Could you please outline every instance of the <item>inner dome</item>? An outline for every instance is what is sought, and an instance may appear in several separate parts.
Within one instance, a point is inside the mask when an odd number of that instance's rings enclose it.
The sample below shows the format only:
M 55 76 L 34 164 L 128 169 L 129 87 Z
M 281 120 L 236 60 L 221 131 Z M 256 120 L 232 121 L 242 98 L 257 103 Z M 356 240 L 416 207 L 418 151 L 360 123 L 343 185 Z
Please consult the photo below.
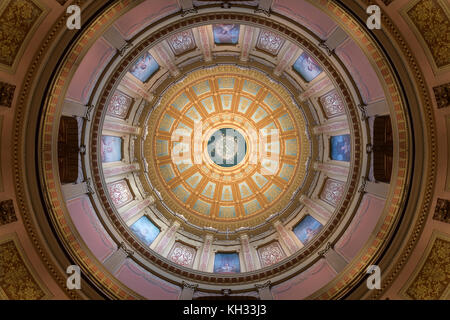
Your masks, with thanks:
M 311 148 L 309 136 L 303 111 L 295 102 L 287 88 L 271 79 L 268 75 L 256 69 L 227 65 L 220 65 L 195 70 L 179 81 L 169 85 L 154 109 L 148 115 L 146 124 L 150 129 L 144 144 L 144 153 L 147 163 L 154 168 L 148 171 L 148 179 L 162 196 L 164 205 L 197 226 L 215 228 L 219 230 L 235 230 L 242 227 L 253 227 L 264 222 L 267 217 L 292 205 L 292 196 L 301 187 L 306 175 L 307 161 Z
M 233 167 L 240 163 L 246 155 L 247 149 L 247 144 L 243 136 L 237 130 L 230 128 L 223 128 L 218 130 L 212 135 L 208 141 L 208 152 L 211 159 L 214 163 L 222 167 Z

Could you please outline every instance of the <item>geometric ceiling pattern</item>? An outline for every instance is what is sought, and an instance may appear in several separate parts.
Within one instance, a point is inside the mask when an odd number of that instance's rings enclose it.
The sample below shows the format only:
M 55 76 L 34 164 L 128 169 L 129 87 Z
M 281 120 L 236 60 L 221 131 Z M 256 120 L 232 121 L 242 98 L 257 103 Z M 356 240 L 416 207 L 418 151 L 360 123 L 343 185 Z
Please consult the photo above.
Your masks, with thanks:
M 303 117 L 285 89 L 280 86 L 268 85 L 267 78 L 260 72 L 241 69 L 231 66 L 213 68 L 204 76 L 199 77 L 196 72 L 189 77 L 192 81 L 184 80 L 165 103 L 161 103 L 159 116 L 155 120 L 156 131 L 153 138 L 146 145 L 147 162 L 155 164 L 160 190 L 175 205 L 179 213 L 183 213 L 187 219 L 193 215 L 205 221 L 235 221 L 255 217 L 262 213 L 266 216 L 288 203 L 293 193 L 301 184 L 305 175 L 305 160 L 309 153 L 309 142 L 306 135 Z M 233 160 L 238 153 L 241 159 L 237 164 Z
M 0 229 L 0 244 L 11 244 L 8 234 L 16 233 L 25 246 L 16 253 L 32 258 L 30 269 L 26 258 L 18 267 L 42 272 L 45 266 L 52 273 L 42 275 L 55 298 L 95 296 L 89 289 L 116 298 L 162 297 L 166 289 L 174 300 L 185 286 L 184 280 L 193 281 L 199 296 L 231 286 L 233 293 L 259 294 L 259 285 L 269 279 L 266 293 L 277 299 L 355 297 L 432 299 L 448 298 L 448 271 L 445 263 L 449 246 L 447 216 L 449 181 L 447 139 L 450 121 L 445 95 L 435 90 L 448 84 L 449 60 L 445 41 L 449 24 L 448 4 L 441 0 L 378 1 L 383 11 L 383 38 L 375 32 L 370 36 L 364 22 L 365 16 L 353 11 L 359 22 L 338 1 L 274 0 L 264 10 L 266 1 L 232 1 L 232 8 L 219 9 L 220 1 L 142 1 L 134 7 L 129 0 L 111 1 L 111 10 L 103 13 L 87 1 L 81 36 L 63 58 L 59 55 L 72 45 L 66 26 L 54 22 L 63 8 L 48 0 L 7 0 L 0 7 L 0 25 L 11 31 L 1 41 L 0 79 L 6 90 L 0 105 L 7 107 L 0 116 L 1 144 L 19 147 L 1 149 L 5 157 L 15 162 L 0 179 L 0 187 L 9 219 Z M 55 134 L 61 113 L 67 117 L 77 117 L 81 156 L 76 152 L 81 178 L 77 183 L 58 182 Z M 373 178 L 374 136 L 373 117 L 391 115 L 394 146 L 394 165 L 390 184 Z M 68 261 L 82 266 L 88 289 L 80 294 L 65 288 L 64 271 Z M 134 231 L 138 224 L 154 222 L 155 236 L 144 251 L 123 227 L 125 222 Z M 372 261 L 381 265 L 383 274 L 382 289 L 367 292 L 364 281 L 358 281 Z M 234 256 L 239 276 L 214 275 L 216 257 Z M 108 139 L 116 144 L 119 156 L 106 165 L 98 161 Z M 36 160 L 24 155 L 34 148 L 36 132 L 42 148 L 36 149 Z M 289 91 L 258 70 L 266 70 L 293 91 Z M 29 273 L 22 273 L 15 283 L 30 282 Z M 303 226 L 314 226 L 306 238 L 299 228 Z M 345 149 L 346 158 L 338 158 L 333 151 Z M 341 125 L 346 114 L 352 118 L 345 127 Z M 225 63 L 243 64 L 238 68 L 224 67 Z M 29 106 L 40 106 L 39 112 L 28 112 Z M 8 290 L 0 283 L 0 299 Z M 122 79 L 118 79 L 131 64 L 135 64 Z M 184 5 L 193 3 L 195 10 L 187 11 Z M 373 41 L 375 37 L 384 48 L 383 52 Z M 360 102 L 362 117 L 354 109 Z M 106 17 L 112 23 L 100 28 Z M 348 172 L 359 179 L 346 180 Z M 10 268 L 6 276 L 20 273 Z M 266 139 L 265 147 L 260 149 L 260 139 Z M 275 13 L 265 17 L 259 10 Z M 377 79 L 381 89 L 372 89 Z M 299 107 L 290 96 L 299 97 Z M 200 145 L 195 141 L 200 127 Z M 15 219 L 16 208 L 23 219 Z M 63 5 L 75 1 L 57 0 Z M 276 130 L 274 140 L 268 130 Z M 404 73 L 391 73 L 403 67 Z M 437 157 L 437 142 L 442 150 Z M 12 266 L 6 257 L 0 259 Z M 162 260 L 153 251 L 168 259 Z

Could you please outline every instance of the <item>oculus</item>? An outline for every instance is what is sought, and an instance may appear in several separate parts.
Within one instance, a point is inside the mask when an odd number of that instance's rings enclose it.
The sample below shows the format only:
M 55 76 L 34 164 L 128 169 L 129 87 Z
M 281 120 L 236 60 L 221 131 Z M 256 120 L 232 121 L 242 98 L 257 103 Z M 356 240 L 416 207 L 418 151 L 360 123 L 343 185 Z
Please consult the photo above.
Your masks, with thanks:
M 247 149 L 247 145 L 245 140 L 243 136 L 237 130 L 229 128 L 223 128 L 218 130 L 209 138 L 208 143 L 208 153 L 212 161 L 216 164 L 222 167 L 231 167 L 235 166 L 241 162 L 245 156 Z

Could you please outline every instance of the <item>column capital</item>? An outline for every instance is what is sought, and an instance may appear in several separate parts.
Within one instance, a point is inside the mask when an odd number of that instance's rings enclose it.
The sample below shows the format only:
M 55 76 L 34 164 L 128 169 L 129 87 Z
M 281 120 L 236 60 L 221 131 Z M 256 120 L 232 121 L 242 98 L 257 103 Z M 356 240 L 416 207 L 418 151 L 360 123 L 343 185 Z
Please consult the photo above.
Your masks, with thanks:
M 118 248 L 125 252 L 127 257 L 130 257 L 134 255 L 134 251 L 133 251 L 127 247 L 124 241 L 120 242 L 120 243 L 118 247 L 120 247 Z
M 269 279 L 268 281 L 262 284 L 255 284 L 255 288 L 259 290 L 257 291 L 262 290 L 268 288 L 270 288 L 271 284 L 271 282 Z
M 320 257 L 324 257 L 327 252 L 331 249 L 333 248 L 333 247 L 330 242 L 327 242 L 327 243 L 324 249 L 323 249 L 319 251 L 318 250 L 318 254 Z
M 182 280 L 182 284 L 183 288 L 189 289 L 193 291 L 194 291 L 198 288 L 198 284 L 193 284 L 183 281 Z

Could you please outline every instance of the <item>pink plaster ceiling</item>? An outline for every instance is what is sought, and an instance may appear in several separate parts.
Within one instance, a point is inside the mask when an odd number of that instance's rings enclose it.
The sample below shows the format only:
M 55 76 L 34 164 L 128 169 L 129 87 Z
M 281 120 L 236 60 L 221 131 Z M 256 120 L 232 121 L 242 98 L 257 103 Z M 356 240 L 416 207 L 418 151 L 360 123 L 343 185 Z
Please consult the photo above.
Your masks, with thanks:
M 139 266 L 134 262 L 128 259 L 120 268 L 117 273 L 116 276 L 121 282 L 145 298 L 153 300 L 177 300 L 181 292 L 181 288 L 171 284 L 161 279 L 157 278 L 150 273 Z
M 67 208 L 74 224 L 86 244 L 97 258 L 101 261 L 103 261 L 115 251 L 117 247 L 108 234 L 100 222 L 91 204 L 89 197 L 84 195 L 67 202 Z
M 176 0 L 148 0 L 143 2 L 125 14 L 114 23 L 116 27 L 127 41 L 145 27 L 167 15 L 179 11 L 179 6 Z
M 274 0 L 272 7 L 272 11 L 278 12 L 289 17 L 299 23 L 303 25 L 322 39 L 326 39 L 338 25 L 329 17 L 329 16 L 313 5 L 303 0 Z
M 375 226 L 383 210 L 385 203 L 385 201 L 369 194 L 364 195 L 364 196 L 360 206 L 350 225 L 344 234 L 336 244 L 335 246 L 335 250 L 344 256 L 349 261 L 353 259 L 366 243 L 369 238 L 374 232 Z
M 304 299 L 331 281 L 336 275 L 336 273 L 323 258 L 305 271 L 293 278 L 279 285 L 273 287 L 271 290 L 275 300 L 291 300 Z
M 370 63 L 364 53 L 355 41 L 349 38 L 337 47 L 335 51 L 338 56 L 343 62 L 351 74 L 361 94 L 363 101 L 367 104 L 380 100 L 384 97 L 384 92 L 374 68 Z
M 82 104 L 87 104 L 92 90 L 96 82 L 103 70 L 115 53 L 115 49 L 108 42 L 102 38 L 99 38 L 93 45 L 82 60 L 69 86 L 66 97 Z

